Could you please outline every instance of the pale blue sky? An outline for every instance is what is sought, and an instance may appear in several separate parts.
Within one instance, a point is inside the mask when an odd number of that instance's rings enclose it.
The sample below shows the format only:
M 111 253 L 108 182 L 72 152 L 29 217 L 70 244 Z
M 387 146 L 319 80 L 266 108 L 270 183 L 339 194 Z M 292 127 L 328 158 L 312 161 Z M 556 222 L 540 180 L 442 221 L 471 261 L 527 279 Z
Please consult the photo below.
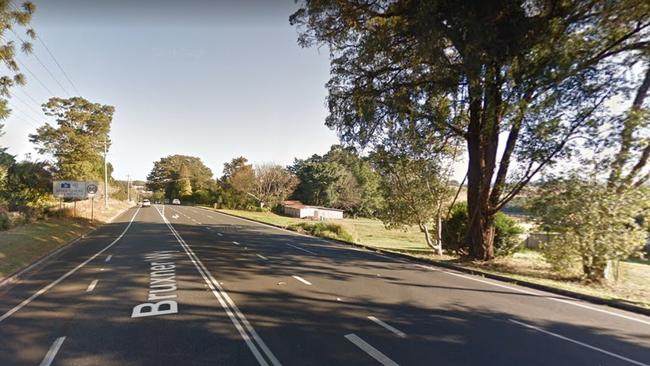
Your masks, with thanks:
M 61 64 L 82 95 L 91 101 L 114 105 L 116 109 L 111 136 L 114 143 L 108 158 L 115 165 L 115 178 L 125 179 L 127 174 L 139 179 L 145 178 L 155 160 L 170 154 L 197 155 L 220 177 L 224 162 L 242 154 L 253 162 L 291 163 L 294 157 L 307 157 L 314 153 L 325 153 L 338 140 L 335 133 L 324 126 L 326 90 L 324 86 L 330 74 L 327 49 L 301 49 L 296 42 L 296 30 L 288 24 L 288 17 L 296 7 L 292 0 L 256 2 L 222 1 L 130 1 L 36 0 L 37 10 L 32 24 Z M 20 156 L 33 151 L 27 137 L 44 119 L 39 106 L 30 97 L 42 104 L 51 94 L 24 69 L 29 85 L 14 93 L 28 106 L 15 98 L 11 103 L 16 113 L 5 122 L 6 135 L 0 139 L 0 146 L 9 146 L 9 152 Z M 20 55 L 19 59 L 57 96 L 66 96 L 62 89 L 33 56 Z M 71 93 L 73 89 L 37 40 L 34 51 L 65 88 Z

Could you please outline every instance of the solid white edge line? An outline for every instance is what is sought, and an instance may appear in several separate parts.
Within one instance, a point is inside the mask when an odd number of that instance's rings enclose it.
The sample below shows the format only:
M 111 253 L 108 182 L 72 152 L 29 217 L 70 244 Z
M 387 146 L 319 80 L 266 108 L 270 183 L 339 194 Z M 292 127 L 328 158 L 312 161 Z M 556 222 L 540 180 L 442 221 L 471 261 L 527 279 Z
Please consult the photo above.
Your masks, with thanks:
M 131 226 L 141 207 L 138 207 L 128 224 L 119 236 L 108 245 L 98 252 L 86 260 L 57 279 L 41 289 L 8 311 L 0 317 L 0 323 L 6 319 L 44 293 L 71 275 L 111 247 L 123 237 Z
M 113 255 L 111 254 L 106 257 L 105 262 L 109 262 L 111 260 Z
M 292 276 L 292 277 L 297 280 L 307 285 L 311 286 L 313 284 L 299 276 L 295 275 Z
M 98 280 L 96 279 L 91 282 L 86 290 L 86 292 L 92 292 L 95 288 L 98 282 Z
M 220 304 L 248 346 L 260 365 L 264 366 L 269 365 L 262 356 L 256 346 L 251 340 L 251 336 L 269 359 L 274 366 L 282 366 L 281 364 L 254 329 L 245 316 L 238 308 L 216 279 L 212 275 L 207 269 L 202 262 L 176 230 L 170 222 L 161 214 L 161 217 L 186 253 L 211 290 L 213 294 L 218 300 Z M 243 327 L 247 329 L 250 334 L 250 336 L 246 332 Z
M 39 365 L 40 366 L 50 366 L 59 350 L 66 338 L 67 337 L 60 337 L 55 340 L 46 354 L 44 358 Z
M 648 321 L 623 314 L 578 303 L 581 300 L 568 298 L 566 299 L 558 298 L 549 296 L 548 294 L 535 292 L 493 282 L 454 272 L 420 264 L 416 264 L 416 266 L 430 270 L 447 274 L 490 285 L 507 289 L 526 294 L 538 296 L 545 299 L 563 303 L 583 308 L 621 318 L 645 324 L 650 326 L 650 321 Z
M 650 365 L 637 361 L 628 358 L 602 349 L 567 337 L 563 336 L 559 334 L 548 331 L 541 328 L 512 319 L 509 319 L 509 321 L 524 327 L 535 330 L 542 333 L 564 340 L 581 346 L 610 356 L 639 366 L 650 366 Z
M 356 335 L 357 334 L 352 333 L 344 336 L 344 337 L 384 366 L 400 366 L 381 352 L 372 346 Z
M 285 244 L 294 248 L 302 251 L 305 252 L 315 255 L 317 255 L 317 253 L 311 251 L 294 245 L 287 243 Z
M 405 333 L 392 326 L 373 316 L 368 316 L 367 318 L 372 321 L 390 331 L 395 334 L 399 337 L 403 338 L 407 337 Z

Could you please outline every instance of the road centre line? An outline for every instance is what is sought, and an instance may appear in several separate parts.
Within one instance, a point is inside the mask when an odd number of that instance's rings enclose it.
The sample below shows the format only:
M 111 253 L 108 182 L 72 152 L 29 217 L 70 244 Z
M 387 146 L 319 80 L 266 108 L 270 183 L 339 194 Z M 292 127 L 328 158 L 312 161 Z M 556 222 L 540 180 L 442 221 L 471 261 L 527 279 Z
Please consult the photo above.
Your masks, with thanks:
M 403 338 L 407 337 L 405 333 L 386 323 L 381 320 L 380 320 L 373 316 L 368 316 L 367 318 L 372 321 L 390 331 L 398 336 L 402 338 Z
M 538 296 L 542 298 L 571 305 L 595 311 L 629 320 L 645 324 L 650 326 L 650 321 L 648 321 L 637 318 L 614 312 L 582 304 L 577 302 L 577 299 L 573 300 L 553 297 L 548 296 L 542 293 L 538 293 L 510 286 L 504 285 L 489 281 L 484 280 L 470 276 L 450 271 L 419 264 L 416 264 L 416 266 L 426 269 L 443 273 L 490 285 L 503 288 L 522 293 Z
M 380 363 L 385 366 L 400 366 L 375 348 L 353 333 L 343 336 L 348 340 L 354 344 L 359 348 L 368 354 Z
M 268 260 L 268 258 L 260 254 L 256 254 L 258 257 L 264 260 Z
M 92 292 L 95 288 L 98 282 L 98 280 L 96 279 L 92 281 L 87 288 L 86 292 Z
M 128 224 L 118 237 L 105 247 L 95 254 L 60 277 L 46 286 L 42 288 L 31 296 L 20 303 L 8 311 L 0 317 L 0 323 L 31 302 L 38 297 L 70 276 L 88 263 L 96 258 L 110 248 L 123 237 L 131 226 L 141 207 L 138 207 Z
M 236 241 L 231 242 L 236 245 L 240 245 L 240 243 Z
M 292 277 L 297 280 L 307 285 L 311 286 L 313 284 L 299 276 L 293 275 Z
M 109 262 L 111 260 L 113 255 L 111 254 L 106 257 L 105 262 Z
M 294 248 L 311 254 L 317 255 L 318 254 L 314 252 L 297 246 L 287 243 L 285 244 Z
M 216 279 L 212 275 L 197 256 L 168 220 L 158 211 L 163 220 L 177 240 L 197 270 L 213 293 L 237 330 L 240 334 L 260 365 L 264 366 L 268 366 L 268 363 L 261 354 L 257 347 L 258 346 L 267 357 L 273 366 L 281 366 L 281 364 L 259 336 L 247 319 Z
M 223 237 L 223 234 L 218 232 L 217 235 L 221 237 L 222 235 Z
M 66 338 L 67 337 L 60 337 L 55 340 L 46 354 L 46 355 L 39 365 L 40 366 L 50 366 L 59 350 Z
M 558 334 L 543 329 L 536 326 L 530 325 L 513 319 L 509 319 L 510 322 L 514 323 L 527 328 L 532 329 L 545 334 L 567 341 L 581 346 L 610 356 L 627 362 L 635 365 L 642 366 L 650 366 L 650 365 L 637 361 L 628 358 L 602 349 Z

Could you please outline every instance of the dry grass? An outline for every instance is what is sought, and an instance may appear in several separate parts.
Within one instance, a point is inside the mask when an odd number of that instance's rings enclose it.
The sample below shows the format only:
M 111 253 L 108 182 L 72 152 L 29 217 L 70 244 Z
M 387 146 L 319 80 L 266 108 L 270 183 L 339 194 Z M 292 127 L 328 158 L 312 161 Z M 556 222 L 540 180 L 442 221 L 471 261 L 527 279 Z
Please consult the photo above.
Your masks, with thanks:
M 57 218 L 37 222 L 21 226 L 5 231 L 0 232 L 0 279 L 23 267 L 33 262 L 52 251 L 70 241 L 84 234 L 94 227 L 88 220 L 77 220 Z
M 108 209 L 103 209 L 103 204 L 96 203 L 95 220 L 92 224 L 88 219 L 90 215 L 88 201 L 77 203 L 77 218 L 63 217 L 54 217 L 30 223 L 4 231 L 0 231 L 0 279 L 32 263 L 47 254 L 72 240 L 86 233 L 100 223 L 105 222 L 129 207 L 128 202 L 111 200 Z M 71 205 L 66 203 L 66 208 Z M 66 214 L 70 211 L 66 209 Z

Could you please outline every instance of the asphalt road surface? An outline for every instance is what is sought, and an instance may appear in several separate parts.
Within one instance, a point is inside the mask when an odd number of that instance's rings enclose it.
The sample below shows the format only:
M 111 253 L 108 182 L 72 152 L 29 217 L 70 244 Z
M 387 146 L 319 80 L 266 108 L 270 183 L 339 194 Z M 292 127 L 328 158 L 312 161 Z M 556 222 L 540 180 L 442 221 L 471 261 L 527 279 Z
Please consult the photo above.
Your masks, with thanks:
M 131 210 L 44 263 L 19 282 L 0 288 L 0 365 L 432 365 L 650 365 L 650 318 L 526 288 L 423 265 L 309 237 L 198 208 L 174 206 L 159 206 Z

